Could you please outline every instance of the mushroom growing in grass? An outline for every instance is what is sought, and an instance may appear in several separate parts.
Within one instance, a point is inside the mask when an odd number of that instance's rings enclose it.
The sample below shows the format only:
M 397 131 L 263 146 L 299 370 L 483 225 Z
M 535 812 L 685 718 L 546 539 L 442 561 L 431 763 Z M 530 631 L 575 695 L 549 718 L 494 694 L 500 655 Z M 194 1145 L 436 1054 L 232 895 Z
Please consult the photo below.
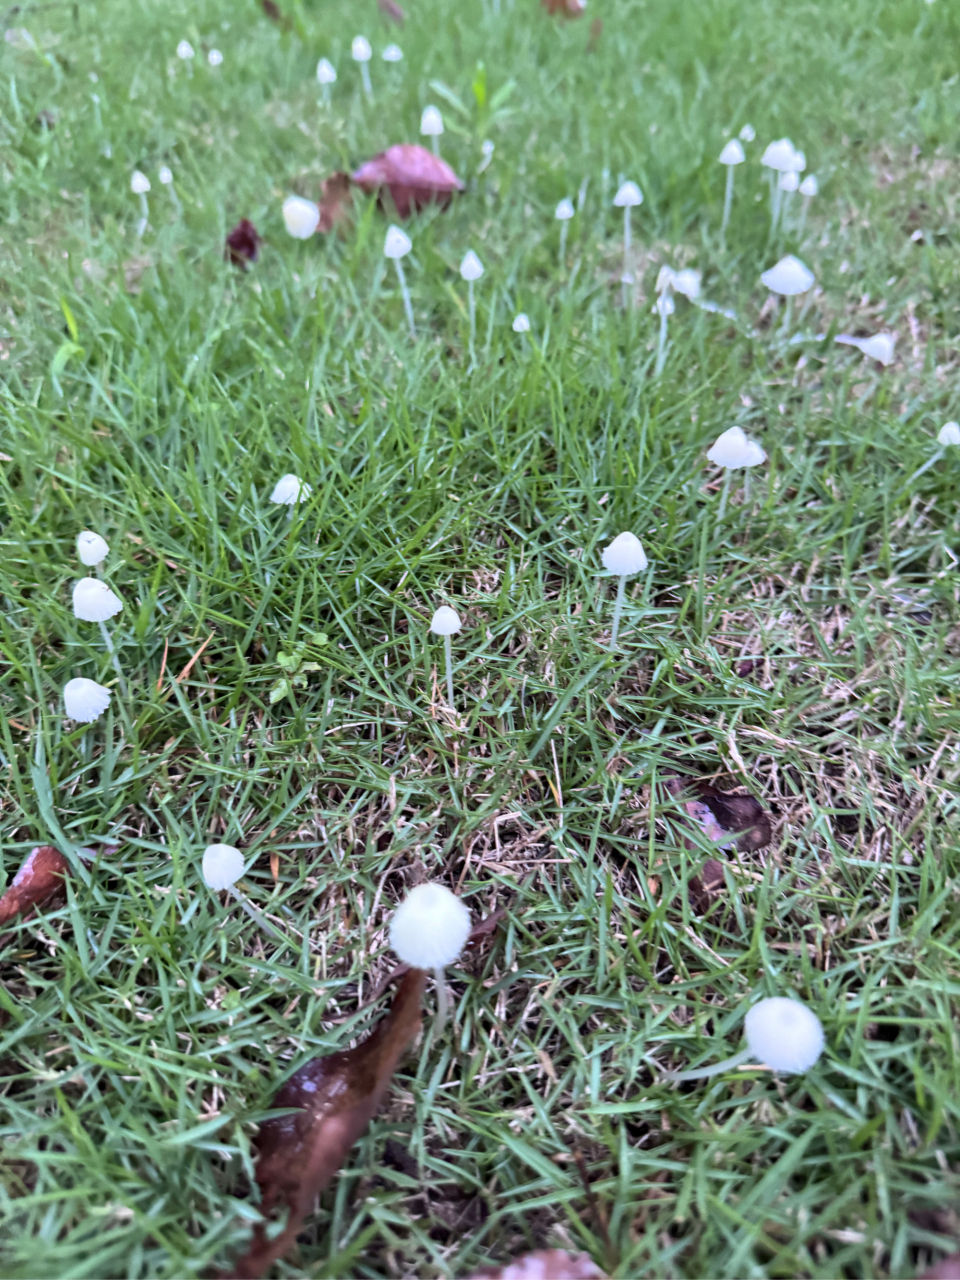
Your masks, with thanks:
M 796 150 L 789 138 L 783 138 L 768 145 L 761 159 L 761 164 L 770 170 L 771 236 L 775 235 L 780 215 L 781 190 L 778 184 L 780 175 L 791 171 L 802 172 L 806 164 L 804 154 Z
M 312 492 L 311 486 L 294 474 L 288 472 L 278 480 L 270 496 L 270 501 L 276 504 L 292 507 L 309 498 Z
M 88 678 L 76 677 L 67 682 L 63 690 L 64 706 L 68 717 L 81 723 L 91 723 L 97 720 L 109 706 L 111 694 L 109 689 Z
M 660 322 L 657 357 L 655 368 L 655 376 L 660 376 L 665 362 L 667 348 L 668 318 L 676 311 L 671 288 L 669 286 L 664 288 L 657 298 L 656 309 L 660 317 Z
M 741 427 L 734 426 L 722 433 L 707 452 L 707 456 L 710 461 L 724 469 L 724 478 L 719 509 L 717 515 L 718 522 L 723 518 L 727 501 L 731 471 L 741 468 L 745 468 L 745 501 L 749 499 L 749 469 L 764 462 L 766 458 L 765 452 L 757 442 L 747 437 Z
M 287 941 L 235 887 L 244 871 L 244 858 L 240 850 L 228 844 L 218 843 L 206 848 L 202 860 L 202 873 L 205 884 L 214 892 L 227 891 L 257 924 L 262 929 L 282 941 Z
M 799 174 L 794 170 L 780 173 L 777 186 L 781 195 L 781 220 L 785 231 L 788 224 L 789 200 L 791 195 L 797 191 L 800 184 Z
M 73 612 L 78 619 L 98 623 L 101 634 L 119 678 L 121 691 L 126 698 L 126 687 L 124 678 L 115 649 L 105 626 L 105 622 L 123 609 L 123 602 L 104 581 L 95 577 L 85 577 L 76 582 L 73 591 Z
M 182 207 L 173 184 L 173 173 L 169 166 L 165 165 L 161 165 L 158 171 L 158 177 L 161 184 L 169 189 L 172 204 L 177 212 L 181 212 Z
M 298 196 L 290 196 L 285 199 L 282 208 L 284 222 L 288 234 L 297 239 L 304 240 L 309 238 L 317 231 L 320 221 L 320 207 L 314 202 Z
M 802 237 L 805 229 L 809 208 L 813 198 L 819 194 L 819 184 L 815 175 L 810 174 L 799 184 L 799 192 L 803 199 L 803 204 L 800 225 L 798 229 L 798 235 Z
M 626 577 L 635 575 L 648 567 L 648 561 L 640 541 L 632 532 L 626 531 L 618 535 L 604 550 L 601 557 L 604 568 L 610 573 L 618 577 L 618 586 L 611 631 L 609 650 L 615 651 L 619 626 L 624 605 Z
M 526 313 L 521 312 L 517 314 L 512 323 L 512 331 L 518 334 L 525 334 L 530 332 L 531 326 L 529 318 Z
M 442 605 L 435 612 L 431 620 L 430 629 L 432 633 L 443 637 L 444 642 L 448 704 L 454 709 L 454 698 L 452 672 L 452 651 L 451 636 L 461 630 L 461 620 L 457 612 L 450 606 Z
M 372 49 L 368 40 L 363 35 L 358 35 L 353 39 L 351 47 L 351 56 L 360 66 L 364 89 L 368 98 L 372 98 L 372 87 L 368 65 L 372 55 Z
M 887 366 L 891 364 L 895 357 L 895 346 L 898 335 L 886 332 L 882 332 L 867 338 L 860 338 L 845 334 L 838 334 L 835 339 L 838 344 L 853 346 L 860 350 L 865 356 Z
M 391 225 L 388 229 L 385 238 L 384 253 L 387 258 L 393 260 L 399 281 L 405 311 L 412 339 L 416 339 L 416 332 L 411 299 L 405 278 L 401 259 L 412 250 L 412 242 L 404 231 L 395 225 Z
M 734 181 L 734 169 L 745 161 L 745 153 L 741 142 L 737 139 L 731 139 L 724 147 L 719 157 L 719 163 L 727 168 L 727 173 L 724 206 L 721 228 L 721 237 L 725 235 L 729 220 L 732 204 Z
M 915 471 L 908 481 L 908 485 L 925 473 L 943 459 L 948 448 L 960 446 L 960 424 L 951 421 L 944 424 L 940 429 L 937 436 L 937 441 L 940 447 L 925 464 Z
M 420 127 L 421 135 L 430 138 L 433 151 L 435 155 L 440 156 L 439 138 L 444 132 L 444 126 L 441 112 L 435 105 L 428 105 L 422 112 Z
M 461 277 L 468 283 L 468 298 L 469 312 L 471 364 L 474 360 L 475 330 L 476 326 L 475 309 L 474 282 L 484 274 L 484 268 L 479 258 L 473 250 L 468 250 L 461 263 L 460 270 Z
M 438 1010 L 434 1030 L 435 1039 L 443 1031 L 448 1015 L 448 998 L 443 969 L 458 958 L 470 935 L 471 921 L 469 909 L 458 897 L 443 885 L 430 882 L 415 886 L 394 912 L 389 929 L 390 945 L 400 959 L 415 968 L 434 971 L 438 995 Z
M 399 45 L 393 43 L 386 46 L 382 52 L 381 57 L 383 61 L 389 64 L 396 64 L 403 60 L 403 52 Z
M 643 203 L 643 195 L 637 184 L 632 181 L 625 181 L 618 190 L 614 198 L 614 206 L 624 209 L 624 249 L 622 287 L 623 304 L 625 309 L 628 302 L 628 286 L 630 282 L 629 263 L 629 257 L 631 245 L 631 209 Z
M 148 225 L 149 209 L 146 197 L 151 188 L 150 182 L 146 175 L 139 170 L 135 170 L 132 175 L 130 185 L 131 191 L 139 197 L 140 202 L 141 216 L 137 226 L 137 237 L 142 236 Z
M 90 530 L 84 530 L 77 536 L 77 552 L 81 561 L 85 566 L 100 569 L 109 551 L 109 546 L 102 536 Z
M 329 105 L 330 101 L 331 87 L 337 80 L 336 70 L 330 61 L 326 57 L 319 59 L 316 70 L 316 78 L 322 89 L 324 105 Z
M 739 138 L 745 142 L 753 142 L 756 137 L 756 132 L 754 128 L 751 124 L 747 123 L 740 129 Z
M 558 203 L 555 212 L 555 217 L 561 224 L 559 254 L 559 261 L 562 268 L 564 262 L 569 221 L 574 217 L 575 212 L 572 200 L 565 198 Z
M 805 293 L 813 286 L 815 279 L 814 275 L 804 263 L 793 255 L 786 255 L 771 268 L 761 274 L 761 282 L 773 293 L 786 297 L 787 303 L 782 331 L 785 335 L 792 321 L 793 298 L 799 294 Z
M 744 1021 L 747 1049 L 712 1066 L 676 1073 L 668 1073 L 667 1079 L 674 1082 L 706 1079 L 736 1068 L 753 1059 L 779 1073 L 798 1074 L 809 1070 L 820 1059 L 825 1043 L 822 1025 L 814 1013 L 801 1002 L 786 997 L 769 997 L 761 1000 L 748 1011 Z

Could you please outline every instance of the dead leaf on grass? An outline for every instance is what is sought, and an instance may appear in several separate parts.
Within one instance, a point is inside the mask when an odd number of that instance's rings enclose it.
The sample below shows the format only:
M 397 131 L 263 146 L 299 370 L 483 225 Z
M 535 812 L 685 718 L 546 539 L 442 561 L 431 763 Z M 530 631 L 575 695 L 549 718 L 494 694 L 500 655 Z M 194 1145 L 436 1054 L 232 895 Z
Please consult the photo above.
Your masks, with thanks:
M 261 0 L 261 6 L 264 13 L 267 18 L 281 26 L 285 30 L 289 30 L 291 26 L 291 22 L 282 12 L 275 0 Z
M 33 907 L 45 905 L 62 894 L 64 875 L 70 866 L 63 854 L 52 846 L 44 845 L 32 849 L 7 890 L 0 899 L 0 926 L 5 925 L 19 915 L 23 915 Z
M 752 795 L 721 792 L 706 782 L 682 777 L 672 777 L 665 780 L 668 790 L 681 801 L 684 811 L 697 823 L 706 837 L 722 848 L 735 845 L 742 853 L 757 850 L 769 844 L 772 832 L 770 817 Z M 688 795 L 690 791 L 696 792 L 697 799 Z
M 236 1265 L 232 1274 L 239 1280 L 255 1280 L 292 1247 L 319 1194 L 329 1184 L 380 1105 L 402 1056 L 419 1031 L 421 1018 L 421 998 L 427 974 L 413 968 L 403 976 L 390 1010 L 363 1043 L 352 1049 L 314 1059 L 300 1068 L 280 1090 L 272 1102 L 275 1108 L 295 1108 L 293 1113 L 263 1122 L 257 1140 L 257 1180 L 262 1191 L 261 1211 L 268 1220 L 286 1211 L 286 1225 L 278 1235 L 270 1239 L 265 1224 L 256 1227 L 249 1251 Z
M 321 196 L 319 202 L 320 217 L 317 232 L 327 233 L 348 220 L 352 210 L 351 179 L 347 172 L 337 171 L 324 180 L 321 187 Z
M 373 157 L 352 174 L 353 181 L 369 194 L 380 193 L 381 199 L 384 186 L 388 189 L 398 215 L 403 218 L 431 203 L 447 206 L 455 192 L 464 190 L 464 184 L 444 160 L 417 144 L 397 144 Z
M 226 239 L 226 255 L 233 264 L 244 268 L 257 261 L 262 240 L 254 225 L 249 219 L 243 218 L 229 234 Z
M 586 1253 L 571 1254 L 559 1249 L 537 1250 L 524 1255 L 501 1267 L 487 1267 L 474 1273 L 468 1280 L 606 1280 L 606 1276 Z

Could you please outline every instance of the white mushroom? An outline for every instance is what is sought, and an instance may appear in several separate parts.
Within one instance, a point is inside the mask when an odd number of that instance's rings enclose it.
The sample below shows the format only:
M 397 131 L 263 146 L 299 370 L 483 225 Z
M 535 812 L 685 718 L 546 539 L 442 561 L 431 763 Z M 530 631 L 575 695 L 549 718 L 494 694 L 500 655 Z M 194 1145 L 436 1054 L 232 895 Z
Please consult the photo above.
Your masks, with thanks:
M 624 604 L 626 578 L 643 571 L 648 567 L 648 561 L 641 542 L 632 532 L 623 531 L 602 552 L 601 560 L 605 570 L 618 577 L 618 586 L 611 631 L 610 650 L 615 651 L 618 632 Z
M 471 919 L 469 910 L 463 902 L 445 886 L 435 883 L 426 883 L 414 887 L 393 913 L 389 929 L 390 945 L 400 959 L 416 968 L 432 970 L 436 979 L 438 994 L 438 1012 L 433 1035 L 439 1036 L 447 1020 L 448 1000 L 443 969 L 458 958 L 471 933 Z
M 727 142 L 719 157 L 719 163 L 727 167 L 727 172 L 723 216 L 721 227 L 721 236 L 725 235 L 731 211 L 734 185 L 734 168 L 745 161 L 745 154 L 742 144 L 738 139 L 734 138 Z
M 372 87 L 368 65 L 372 55 L 372 49 L 368 40 L 363 35 L 358 35 L 353 39 L 351 47 L 351 55 L 354 61 L 360 65 L 364 89 L 368 98 L 372 97 Z
M 526 313 L 520 312 L 515 317 L 512 323 L 512 331 L 518 334 L 524 334 L 529 332 L 531 328 L 531 324 L 529 318 Z
M 93 723 L 107 708 L 112 697 L 109 689 L 90 679 L 82 677 L 76 677 L 67 682 L 63 690 L 64 703 L 67 716 L 81 723 Z
M 92 531 L 84 530 L 78 535 L 76 545 L 79 558 L 85 566 L 91 567 L 101 564 L 109 553 L 109 546 L 102 536 Z
M 615 207 L 624 208 L 624 246 L 622 284 L 622 295 L 623 305 L 626 310 L 629 299 L 628 287 L 632 280 L 629 268 L 629 259 L 631 244 L 631 211 L 633 207 L 638 207 L 643 201 L 643 196 L 641 190 L 635 182 L 629 180 L 622 183 L 615 196 L 613 202 Z
M 825 1043 L 822 1025 L 812 1010 L 798 1001 L 780 996 L 762 999 L 748 1011 L 743 1025 L 748 1046 L 739 1053 L 712 1066 L 676 1073 L 668 1073 L 667 1078 L 675 1082 L 706 1079 L 743 1065 L 752 1058 L 777 1072 L 795 1074 L 809 1070 L 820 1059 Z
M 559 258 L 561 267 L 565 260 L 566 245 L 568 228 L 568 223 L 575 215 L 575 210 L 572 201 L 568 198 L 564 198 L 557 204 L 555 212 L 555 219 L 561 223 L 560 235 Z
M 285 199 L 282 209 L 286 230 L 292 237 L 302 240 L 308 239 L 317 231 L 320 220 L 319 206 L 314 202 L 298 196 L 290 196 Z
M 123 609 L 123 602 L 104 581 L 93 577 L 85 577 L 76 582 L 73 591 L 73 613 L 80 620 L 102 623 L 112 617 Z
M 386 46 L 381 55 L 383 61 L 390 63 L 397 63 L 403 60 L 404 55 L 402 49 L 397 44 L 393 43 Z
M 451 636 L 461 630 L 461 620 L 457 612 L 449 606 L 443 604 L 434 612 L 429 629 L 432 633 L 443 637 L 444 643 L 448 700 L 451 710 L 454 706 L 454 699 L 452 669 L 452 647 Z
M 938 443 L 942 446 L 960 446 L 960 424 L 951 421 L 944 424 L 941 428 L 937 437 Z
M 412 250 L 412 242 L 405 232 L 394 224 L 387 229 L 384 247 L 384 255 L 394 262 L 399 282 L 406 315 L 412 338 L 416 339 L 416 331 L 411 299 L 401 259 Z
M 288 472 L 278 480 L 270 496 L 270 501 L 279 505 L 293 506 L 308 499 L 312 492 L 311 486 L 294 474 Z
M 444 132 L 444 126 L 441 111 L 434 105 L 428 105 L 422 112 L 420 127 L 421 136 L 430 137 L 433 150 L 435 155 L 440 155 L 439 138 Z
M 476 324 L 474 282 L 484 274 L 484 268 L 476 253 L 472 250 L 468 250 L 461 262 L 460 271 L 461 277 L 468 283 L 468 302 L 470 329 L 470 340 L 471 368 L 475 362 L 475 340 Z

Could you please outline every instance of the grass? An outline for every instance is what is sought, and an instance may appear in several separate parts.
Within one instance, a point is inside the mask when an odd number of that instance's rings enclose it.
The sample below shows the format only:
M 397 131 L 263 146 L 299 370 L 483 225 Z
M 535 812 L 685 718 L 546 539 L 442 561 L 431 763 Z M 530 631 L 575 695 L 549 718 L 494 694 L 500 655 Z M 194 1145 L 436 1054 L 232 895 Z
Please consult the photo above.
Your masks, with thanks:
M 420 1045 L 282 1276 L 455 1276 L 544 1244 L 587 1250 L 616 1276 L 909 1276 L 958 1246 L 960 1177 L 960 863 L 956 449 L 911 485 L 945 419 L 958 416 L 960 18 L 947 1 L 776 6 L 763 0 L 597 4 L 604 29 L 589 53 L 590 20 L 558 26 L 530 0 L 455 6 L 415 0 L 399 33 L 374 8 L 296 3 L 286 34 L 253 4 L 101 4 L 22 6 L 5 17 L 0 208 L 2 863 L 7 882 L 35 842 L 53 840 L 76 860 L 67 901 L 3 940 L 0 1267 L 5 1277 L 177 1277 L 226 1266 L 255 1220 L 251 1139 L 280 1082 L 307 1058 L 348 1044 L 370 1024 L 366 1000 L 391 966 L 385 923 L 406 886 L 427 875 L 461 890 L 476 916 L 506 905 L 505 927 L 453 976 L 458 1026 L 439 1046 Z M 358 203 L 356 229 L 302 246 L 283 236 L 280 199 L 415 132 L 428 101 L 445 111 L 444 152 L 471 187 L 449 211 L 415 218 L 407 270 L 421 339 L 412 345 L 373 203 Z M 807 1077 L 777 1081 L 760 1071 L 674 1091 L 654 1081 L 666 1065 L 712 1061 L 735 1050 L 752 993 L 803 998 L 824 1022 L 828 1052 Z M 683 826 L 664 779 L 676 771 L 751 790 L 774 816 L 774 842 L 760 854 L 727 853 L 726 894 L 706 917 L 692 910 L 687 889 L 709 849 Z M 63 720 L 59 691 L 72 675 L 114 678 L 96 627 L 73 619 L 74 537 L 86 526 L 109 539 L 108 580 L 127 602 L 114 634 L 131 693 L 88 729 Z M 898 361 L 883 372 L 828 340 L 783 346 L 756 278 L 784 250 L 802 255 L 823 289 L 802 321 L 807 333 L 898 331 Z M 804 235 L 771 243 L 756 147 L 789 132 L 821 179 Z M 199 855 L 213 838 L 241 844 L 251 868 L 242 885 L 291 941 L 283 948 L 202 887 Z M 705 295 L 739 314 L 736 324 L 678 301 L 664 373 L 657 379 L 652 284 L 662 261 L 702 268 Z M 735 482 L 723 521 L 705 449 L 734 420 L 760 439 L 770 456 L 746 500 Z M 619 653 L 606 652 L 615 584 L 600 575 L 600 549 L 626 527 L 642 537 L 652 569 L 630 582 Z M 621 174 L 640 182 L 634 309 L 620 310 L 620 214 L 609 205 Z M 726 250 L 719 245 L 724 128 L 757 127 L 752 163 L 740 169 Z M 457 714 L 446 709 L 442 642 L 426 635 L 432 610 L 446 601 L 466 620 L 454 644 Z M 223 235 L 243 215 L 267 237 L 262 262 L 246 275 L 222 261 Z M 468 373 L 466 292 L 455 270 L 467 247 L 479 252 L 477 368 Z M 347 51 L 358 29 L 374 43 L 374 103 L 365 101 Z M 267 496 L 287 470 L 314 486 L 291 520 Z M 560 271 L 555 203 L 587 185 Z M 133 168 L 151 176 L 150 229 L 137 241 Z M 175 59 L 181 38 L 224 51 L 219 69 Z M 317 108 L 317 57 L 339 67 L 331 109 Z M 509 329 L 518 309 L 531 315 L 530 344 Z M 376 55 L 393 38 L 406 60 L 389 68 Z M 176 199 L 155 180 L 161 162 L 173 168 Z M 474 177 L 486 137 L 496 145 L 490 169 Z M 107 845 L 89 870 L 75 850 Z

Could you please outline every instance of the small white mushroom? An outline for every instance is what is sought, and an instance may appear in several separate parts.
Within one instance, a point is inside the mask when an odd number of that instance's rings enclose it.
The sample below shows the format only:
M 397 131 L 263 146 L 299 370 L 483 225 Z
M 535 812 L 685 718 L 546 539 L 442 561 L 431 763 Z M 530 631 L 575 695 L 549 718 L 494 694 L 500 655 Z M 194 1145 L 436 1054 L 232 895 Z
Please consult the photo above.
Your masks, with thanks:
M 137 236 L 141 237 L 148 226 L 149 210 L 147 199 L 147 194 L 151 189 L 150 181 L 142 171 L 136 169 L 131 176 L 130 189 L 139 198 L 141 214 L 137 227 Z
M 322 89 L 324 104 L 329 105 L 330 101 L 331 86 L 337 81 L 337 74 L 335 68 L 327 58 L 323 57 L 318 61 L 316 71 L 316 78 Z
M 766 458 L 765 452 L 756 441 L 746 436 L 741 427 L 735 425 L 721 434 L 707 452 L 708 460 L 724 468 L 724 479 L 717 516 L 718 521 L 723 519 L 728 496 L 731 470 L 745 468 L 745 502 L 749 497 L 749 469 L 764 462 Z
M 565 259 L 566 244 L 568 229 L 568 223 L 575 215 L 575 210 L 572 201 L 568 198 L 564 198 L 557 204 L 555 212 L 555 219 L 561 222 L 559 254 L 559 259 L 561 267 Z
M 184 61 L 189 61 L 193 59 L 195 55 L 194 49 L 185 38 L 178 43 L 176 50 L 177 57 Z
M 399 282 L 406 315 L 412 338 L 416 339 L 416 332 L 412 304 L 401 259 L 412 250 L 412 242 L 405 232 L 394 224 L 387 229 L 384 247 L 384 255 L 394 262 Z
M 162 185 L 171 185 L 173 181 L 173 176 L 172 171 L 167 165 L 161 165 L 158 171 L 158 179 Z
M 775 234 L 779 220 L 782 194 L 777 180 L 779 175 L 788 172 L 802 171 L 806 163 L 802 152 L 798 152 L 788 137 L 769 143 L 761 159 L 761 164 L 770 170 L 771 186 L 771 235 Z
M 526 313 L 520 312 L 515 317 L 512 323 L 512 330 L 518 334 L 524 334 L 530 332 L 531 326 L 530 320 Z
M 76 545 L 79 558 L 85 566 L 91 567 L 101 564 L 109 553 L 109 546 L 102 536 L 92 531 L 84 530 L 78 535 Z
M 811 198 L 817 196 L 819 192 L 819 188 L 818 181 L 815 175 L 811 174 L 806 177 L 799 185 L 800 194 L 806 198 Z
M 293 506 L 308 499 L 312 492 L 311 486 L 294 474 L 288 472 L 278 480 L 270 496 L 270 501 L 279 505 Z
M 712 1066 L 678 1073 L 668 1073 L 668 1079 L 677 1082 L 706 1079 L 740 1066 L 753 1059 L 779 1073 L 794 1074 L 805 1072 L 815 1065 L 823 1052 L 825 1041 L 822 1025 L 812 1010 L 799 1001 L 782 997 L 763 998 L 748 1011 L 743 1025 L 748 1048 Z
M 490 166 L 495 149 L 495 145 L 492 140 L 486 139 L 481 143 L 481 161 L 477 168 L 476 172 L 478 175 L 486 170 Z
M 383 61 L 393 64 L 402 61 L 404 56 L 401 48 L 397 44 L 393 43 L 386 46 L 381 55 Z
M 648 561 L 640 540 L 631 532 L 623 531 L 604 549 L 601 556 L 602 564 L 607 571 L 618 577 L 618 586 L 611 631 L 609 649 L 614 652 L 624 604 L 626 577 L 635 575 L 648 567 Z
M 790 170 L 779 174 L 778 186 L 781 192 L 788 193 L 792 193 L 796 191 L 800 185 L 798 173 L 794 170 Z
M 738 139 L 734 138 L 727 142 L 719 156 L 719 163 L 727 168 L 726 184 L 723 215 L 721 227 L 721 237 L 725 234 L 731 212 L 734 184 L 734 168 L 745 161 L 745 154 L 742 144 Z
M 372 87 L 368 65 L 372 55 L 372 49 L 368 40 L 363 35 L 358 35 L 353 40 L 351 46 L 351 56 L 360 66 L 364 88 L 368 98 L 372 97 Z
M 873 359 L 886 366 L 890 365 L 895 357 L 895 345 L 897 341 L 898 335 L 886 331 L 867 338 L 860 338 L 845 334 L 838 334 L 835 339 L 838 344 L 852 346 L 858 349 L 868 358 Z
M 317 230 L 320 220 L 320 210 L 315 202 L 296 196 L 290 196 L 285 199 L 282 209 L 286 230 L 292 237 L 302 240 L 310 238 Z
M 80 620 L 102 623 L 112 617 L 123 609 L 123 602 L 104 581 L 93 577 L 85 577 L 76 582 L 73 591 L 73 613 Z
M 214 68 L 219 67 L 223 62 L 223 55 L 221 51 L 215 48 L 211 48 L 207 55 L 207 60 L 209 65 Z
M 444 132 L 444 125 L 441 111 L 434 105 L 428 105 L 422 112 L 420 127 L 421 136 L 430 137 L 433 150 L 435 155 L 440 155 L 439 138 Z
M 67 682 L 63 690 L 64 703 L 67 716 L 81 723 L 91 723 L 97 720 L 108 707 L 111 699 L 111 694 L 109 689 L 90 679 L 82 677 L 76 677 Z
M 447 1020 L 448 1000 L 443 969 L 459 957 L 471 933 L 471 913 L 462 900 L 444 886 L 436 883 L 426 883 L 414 887 L 393 913 L 389 930 L 390 945 L 400 959 L 412 967 L 434 971 L 438 993 L 438 1011 L 434 1034 L 438 1037 Z
M 449 606 L 443 604 L 435 611 L 430 624 L 430 631 L 444 639 L 448 700 L 451 710 L 454 706 L 454 700 L 452 670 L 452 649 L 451 636 L 461 630 L 461 620 L 457 612 Z
M 474 284 L 484 273 L 484 268 L 479 258 L 473 250 L 468 250 L 461 262 L 460 269 L 461 276 L 468 284 L 468 298 L 470 329 L 470 341 L 471 365 L 475 364 L 475 336 L 476 326 Z
M 751 124 L 747 123 L 742 128 L 739 134 L 739 138 L 743 141 L 748 143 L 754 141 L 756 136 L 756 132 L 754 128 Z
M 944 424 L 941 428 L 937 437 L 938 443 L 942 446 L 960 446 L 960 424 L 951 421 Z
M 622 291 L 623 303 L 625 310 L 628 303 L 628 287 L 632 280 L 629 268 L 629 257 L 631 245 L 631 211 L 633 207 L 638 207 L 643 201 L 643 196 L 641 190 L 635 182 L 629 180 L 622 183 L 615 196 L 613 202 L 615 207 L 624 208 L 624 249 L 622 283 Z
M 805 292 L 815 283 L 815 277 L 805 264 L 793 255 L 786 255 L 777 262 L 775 266 L 762 273 L 760 278 L 762 282 L 771 292 L 789 297 Z
M 201 867 L 204 883 L 214 892 L 226 891 L 230 893 L 246 913 L 256 922 L 261 929 L 282 941 L 287 941 L 262 915 L 235 886 L 244 871 L 244 858 L 242 852 L 234 846 L 222 843 L 216 843 L 206 848 L 204 852 Z

